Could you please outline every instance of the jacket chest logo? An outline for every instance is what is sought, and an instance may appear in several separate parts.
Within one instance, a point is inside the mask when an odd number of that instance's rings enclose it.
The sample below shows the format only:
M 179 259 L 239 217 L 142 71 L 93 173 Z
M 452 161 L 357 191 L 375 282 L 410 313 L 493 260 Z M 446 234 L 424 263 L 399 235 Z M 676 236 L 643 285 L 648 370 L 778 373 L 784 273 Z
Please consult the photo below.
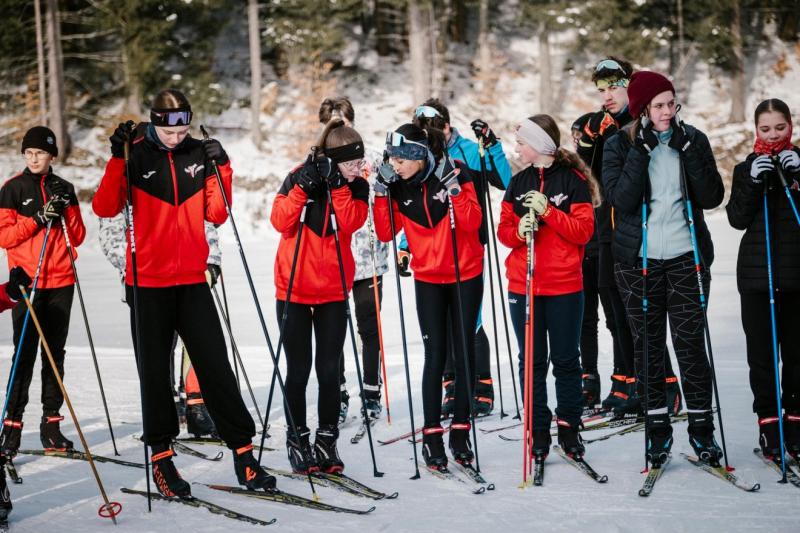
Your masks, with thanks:
M 31 203 L 33 199 L 31 198 L 25 199 L 22 203 L 23 206 L 26 206 Z
M 202 167 L 200 164 L 195 163 L 185 168 L 184 170 L 190 177 L 194 178 L 198 172 Z
M 403 201 L 403 205 L 406 206 L 408 206 L 414 201 L 410 199 Z
M 439 191 L 432 197 L 437 200 L 439 200 L 442 204 L 446 203 L 447 193 L 444 189 Z
M 562 193 L 560 193 L 556 195 L 551 197 L 550 200 L 553 203 L 558 207 L 566 200 L 568 199 L 568 196 Z
M 142 175 L 142 178 L 146 180 L 150 178 L 156 171 L 154 170 L 147 172 Z

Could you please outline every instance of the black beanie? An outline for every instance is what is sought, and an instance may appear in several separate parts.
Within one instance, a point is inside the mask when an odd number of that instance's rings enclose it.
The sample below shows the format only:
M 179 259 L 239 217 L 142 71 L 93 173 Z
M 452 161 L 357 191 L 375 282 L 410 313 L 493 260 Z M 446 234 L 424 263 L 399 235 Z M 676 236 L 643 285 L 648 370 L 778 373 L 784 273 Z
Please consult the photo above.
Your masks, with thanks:
M 31 148 L 40 149 L 49 153 L 54 157 L 58 157 L 58 150 L 55 133 L 45 126 L 35 126 L 27 131 L 23 138 L 22 143 L 21 152 L 24 153 L 26 149 Z
M 402 134 L 408 141 L 420 142 L 426 145 L 428 144 L 428 140 L 426 131 L 412 123 L 408 123 L 402 125 L 395 130 L 396 132 Z

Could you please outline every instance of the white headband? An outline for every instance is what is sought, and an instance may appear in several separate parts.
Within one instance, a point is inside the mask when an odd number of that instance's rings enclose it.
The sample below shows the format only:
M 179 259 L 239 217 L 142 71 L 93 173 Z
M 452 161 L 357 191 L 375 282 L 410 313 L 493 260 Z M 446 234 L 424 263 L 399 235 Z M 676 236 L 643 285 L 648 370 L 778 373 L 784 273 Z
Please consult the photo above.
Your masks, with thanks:
M 525 119 L 521 123 L 516 133 L 517 137 L 533 148 L 538 152 L 544 155 L 554 155 L 557 151 L 557 147 L 554 141 L 545 131 L 542 127 L 529 119 Z

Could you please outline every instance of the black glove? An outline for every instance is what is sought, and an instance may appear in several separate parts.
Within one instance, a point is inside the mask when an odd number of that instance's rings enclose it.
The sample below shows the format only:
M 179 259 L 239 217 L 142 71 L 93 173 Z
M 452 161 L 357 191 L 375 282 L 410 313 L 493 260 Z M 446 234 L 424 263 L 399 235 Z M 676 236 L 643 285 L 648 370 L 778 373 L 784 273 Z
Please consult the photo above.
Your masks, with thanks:
M 492 130 L 486 122 L 480 119 L 475 119 L 470 125 L 475 135 L 479 140 L 483 139 L 483 144 L 485 148 L 489 148 L 497 142 L 496 136 Z
M 312 156 L 310 154 L 302 167 L 293 174 L 293 183 L 299 187 L 307 196 L 311 196 L 319 187 L 323 181 L 323 177 L 319 173 L 317 164 L 313 160 Z
M 57 219 L 61 216 L 69 201 L 59 197 L 50 198 L 41 209 L 35 213 L 34 217 L 37 223 L 42 227 L 46 226 L 49 221 Z
M 229 159 L 227 154 L 218 140 L 214 139 L 203 140 L 203 148 L 206 159 L 214 161 L 220 165 L 224 165 L 228 163 Z
M 56 197 L 60 197 L 66 199 L 68 198 L 68 188 L 64 181 L 60 180 L 52 179 L 45 184 L 45 188 L 49 194 L 50 198 Z
M 23 285 L 26 289 L 26 292 L 30 292 L 30 287 L 32 280 L 21 266 L 18 266 L 11 269 L 9 275 L 9 280 L 6 289 L 7 294 L 12 300 L 17 301 L 21 300 L 23 297 L 19 287 Z
M 333 167 L 335 168 L 331 174 L 326 180 L 330 190 L 334 190 L 342 187 L 347 184 L 347 180 L 340 172 L 337 167 Z
M 403 277 L 407 277 L 411 276 L 411 272 L 409 270 L 409 266 L 411 255 L 409 251 L 402 249 L 398 249 L 398 271 L 399 275 Z
M 648 156 L 659 144 L 658 138 L 652 128 L 652 122 L 643 118 L 636 137 L 635 142 L 636 146 L 646 153 Z
M 209 263 L 207 265 L 206 277 L 209 287 L 213 288 L 222 274 L 220 265 Z
M 618 130 L 616 122 L 612 116 L 607 111 L 600 111 L 593 114 L 585 124 L 582 130 L 582 135 L 579 142 L 581 146 L 588 147 L 593 146 L 599 136 L 610 136 Z
M 124 144 L 131 138 L 131 134 L 135 125 L 134 121 L 127 121 L 127 122 L 119 124 L 110 138 L 111 146 L 111 152 L 113 157 L 124 158 Z
M 668 146 L 680 152 L 684 152 L 688 149 L 692 142 L 692 140 L 685 127 L 684 123 L 676 112 L 675 116 L 671 119 L 672 135 L 668 144 Z

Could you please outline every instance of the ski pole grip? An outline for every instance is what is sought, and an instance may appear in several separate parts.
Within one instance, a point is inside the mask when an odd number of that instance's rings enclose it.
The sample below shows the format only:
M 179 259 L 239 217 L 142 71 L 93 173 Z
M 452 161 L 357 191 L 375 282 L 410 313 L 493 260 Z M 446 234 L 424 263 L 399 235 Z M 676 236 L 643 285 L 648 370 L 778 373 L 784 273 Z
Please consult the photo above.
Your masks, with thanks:
M 787 187 L 788 183 L 785 176 L 778 156 L 773 156 L 772 160 L 773 160 L 774 165 L 782 187 Z

